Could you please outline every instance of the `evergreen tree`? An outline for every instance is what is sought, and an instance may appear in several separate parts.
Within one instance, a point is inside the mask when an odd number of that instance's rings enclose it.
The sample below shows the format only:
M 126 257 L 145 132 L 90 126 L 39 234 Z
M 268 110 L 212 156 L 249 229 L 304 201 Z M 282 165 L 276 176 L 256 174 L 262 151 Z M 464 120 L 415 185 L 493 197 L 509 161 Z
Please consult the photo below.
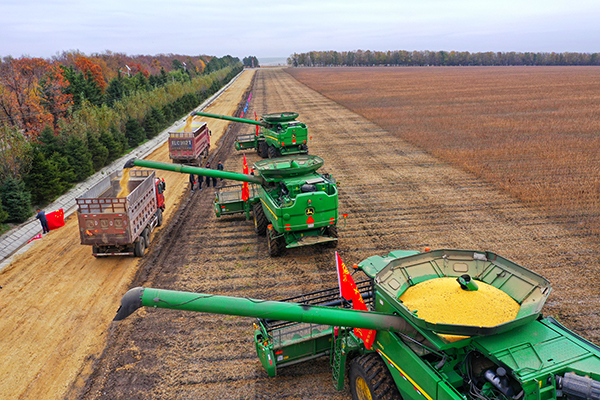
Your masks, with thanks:
M 160 74 L 160 78 L 159 83 L 160 81 L 160 86 L 163 86 L 167 84 L 168 82 L 168 76 L 164 68 L 162 67 L 161 66 Z
M 31 199 L 34 204 L 41 205 L 50 202 L 60 195 L 63 191 L 63 186 L 60 181 L 60 172 L 55 164 L 46 159 L 42 151 L 36 148 L 33 152 L 31 167 L 29 172 L 24 179 L 27 190 L 31 193 Z
M 77 177 L 74 171 L 74 169 L 69 163 L 69 159 L 65 156 L 55 151 L 48 160 L 58 169 L 60 176 L 61 185 L 64 191 L 68 190 L 72 185 L 71 183 L 77 181 Z
M 150 139 L 154 137 L 158 133 L 159 129 L 159 124 L 152 112 L 145 117 L 143 125 L 146 135 L 147 139 Z
M 41 133 L 38 139 L 41 145 L 40 149 L 47 160 L 53 153 L 61 151 L 61 146 L 60 146 L 58 137 L 54 133 L 52 129 L 48 125 Z
M 91 154 L 93 167 L 96 172 L 106 165 L 109 156 L 109 152 L 107 148 L 100 142 L 97 136 L 93 133 L 88 131 L 87 136 L 88 148 Z
M 25 221 L 32 215 L 31 206 L 31 194 L 26 190 L 24 182 L 20 179 L 12 177 L 9 177 L 4 183 L 1 190 L 0 200 L 2 203 L 3 207 L 8 213 L 7 221 L 20 223 Z
M 81 181 L 93 174 L 94 170 L 92 161 L 92 157 L 84 141 L 80 138 L 72 135 L 67 142 L 65 148 L 65 153 L 69 163 L 75 174 L 76 181 Z
M 0 223 L 2 223 L 8 219 L 9 215 L 2 205 L 1 198 L 0 199 Z
M 136 119 L 129 117 L 126 122 L 125 129 L 125 134 L 128 140 L 128 144 L 130 148 L 134 148 L 138 146 L 142 142 L 143 142 L 145 138 L 145 134 L 144 130 L 140 125 Z
M 126 96 L 125 89 L 124 79 L 119 70 L 118 76 L 111 80 L 106 90 L 106 104 L 112 107 L 116 101 L 122 100 Z
M 118 152 L 114 154 L 116 154 L 117 158 L 126 152 L 128 148 L 128 140 L 125 134 L 118 130 L 116 126 L 112 123 L 109 129 L 110 129 L 110 133 L 115 140 L 118 146 Z
M 99 136 L 99 140 L 102 145 L 107 149 L 108 155 L 107 162 L 112 162 L 120 156 L 122 150 L 122 146 L 110 133 L 106 131 L 102 131 Z

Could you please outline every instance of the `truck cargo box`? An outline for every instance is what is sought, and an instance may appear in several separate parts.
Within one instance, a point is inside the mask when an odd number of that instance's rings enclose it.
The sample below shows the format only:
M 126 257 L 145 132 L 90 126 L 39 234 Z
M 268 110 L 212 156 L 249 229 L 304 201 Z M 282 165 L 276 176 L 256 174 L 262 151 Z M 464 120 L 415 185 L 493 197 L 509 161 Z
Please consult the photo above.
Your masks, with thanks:
M 210 144 L 210 132 L 206 123 L 197 119 L 197 116 L 178 126 L 174 130 L 169 132 L 169 156 L 173 163 L 186 164 L 200 166 L 204 157 L 208 155 Z
M 156 220 L 159 214 L 162 221 L 162 212 L 158 205 L 154 170 L 129 170 L 129 180 L 123 179 L 123 171 L 115 171 L 90 189 L 83 195 L 76 199 L 78 206 L 78 216 L 81 244 L 86 245 L 92 245 L 94 255 L 133 255 L 135 244 L 147 228 L 152 229 L 155 225 L 159 225 Z M 149 239 L 145 237 L 144 250 Z

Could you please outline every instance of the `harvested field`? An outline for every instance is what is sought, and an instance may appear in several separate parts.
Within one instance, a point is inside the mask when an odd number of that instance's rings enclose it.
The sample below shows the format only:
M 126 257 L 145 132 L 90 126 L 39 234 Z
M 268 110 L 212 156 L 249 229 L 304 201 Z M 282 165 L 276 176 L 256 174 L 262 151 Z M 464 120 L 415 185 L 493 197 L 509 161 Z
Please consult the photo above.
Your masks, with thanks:
M 593 342 L 600 343 L 600 318 L 597 311 L 600 290 L 597 243 L 588 237 L 581 237 L 538 210 L 526 206 L 515 197 L 487 182 L 402 140 L 395 131 L 391 132 L 305 86 L 280 69 L 257 70 L 248 115 L 296 110 L 309 129 L 309 151 L 326 159 L 323 171 L 331 173 L 340 183 L 340 211 L 350 214 L 345 228 L 340 230 L 339 253 L 348 266 L 374 254 L 385 254 L 395 249 L 452 248 L 478 249 L 496 252 L 547 277 L 554 285 L 544 311 Z M 349 391 L 335 392 L 327 359 L 320 359 L 281 370 L 277 378 L 268 378 L 256 356 L 252 334 L 252 319 L 168 310 L 142 309 L 121 323 L 113 323 L 106 332 L 107 346 L 102 356 L 95 360 L 92 373 L 83 388 L 71 388 L 68 398 L 93 399 L 189 399 L 193 398 L 232 399 L 350 399 Z M 205 188 L 203 192 L 185 196 L 179 210 L 143 262 L 131 286 L 143 286 L 275 300 L 337 285 L 333 249 L 310 247 L 289 250 L 283 257 L 269 259 L 265 239 L 255 236 L 253 223 L 241 217 L 215 218 L 212 208 L 213 194 Z M 226 170 L 242 171 L 242 155 L 223 144 L 215 157 L 223 159 Z M 252 133 L 253 127 L 236 124 L 238 134 Z M 247 154 L 249 162 L 260 160 L 254 152 Z
M 600 232 L 600 67 L 440 67 L 422 68 L 297 68 L 286 70 L 298 80 L 329 98 L 372 121 L 397 138 L 407 140 L 441 160 L 457 165 L 514 196 L 522 203 L 536 207 L 579 235 L 598 239 Z

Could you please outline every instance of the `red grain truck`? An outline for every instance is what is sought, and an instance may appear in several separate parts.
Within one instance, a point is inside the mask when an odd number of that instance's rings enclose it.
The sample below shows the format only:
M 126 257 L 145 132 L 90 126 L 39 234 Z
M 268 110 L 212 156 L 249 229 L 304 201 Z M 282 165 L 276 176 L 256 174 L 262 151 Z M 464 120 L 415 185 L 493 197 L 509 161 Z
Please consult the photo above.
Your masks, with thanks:
M 184 124 L 177 126 L 175 130 L 169 132 L 169 156 L 173 163 L 201 166 L 203 159 L 208 155 L 210 147 L 210 131 L 207 126 L 206 122 L 201 121 L 196 117 L 190 116 Z
M 92 254 L 96 257 L 114 255 L 133 255 L 137 257 L 142 257 L 150 242 L 150 234 L 154 228 L 162 224 L 162 213 L 165 208 L 165 204 L 163 192 L 165 188 L 164 182 L 156 177 L 153 170 L 133 170 L 115 171 L 90 189 L 76 200 L 78 207 L 78 219 L 81 244 L 92 246 Z

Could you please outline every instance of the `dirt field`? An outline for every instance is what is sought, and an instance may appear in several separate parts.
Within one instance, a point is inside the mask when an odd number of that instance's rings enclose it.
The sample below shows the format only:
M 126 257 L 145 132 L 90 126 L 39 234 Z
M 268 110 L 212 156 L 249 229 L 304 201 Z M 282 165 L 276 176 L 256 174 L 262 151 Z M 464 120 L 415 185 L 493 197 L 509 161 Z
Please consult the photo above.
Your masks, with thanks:
M 291 68 L 286 71 L 316 91 L 376 123 L 385 130 L 418 146 L 439 159 L 454 164 L 484 179 L 528 205 L 537 207 L 567 228 L 592 238 L 600 238 L 600 136 L 600 69 L 596 67 L 549 67 L 508 67 L 318 68 Z
M 47 235 L 0 273 L 0 330 L 1 334 L 0 347 L 0 399 L 61 399 L 83 387 L 94 360 L 101 355 L 108 337 L 110 323 L 123 293 L 128 289 L 139 267 L 140 259 L 129 257 L 93 258 L 90 246 L 81 246 L 76 215 L 70 215 L 65 226 Z M 159 176 L 164 177 L 167 185 L 166 196 L 165 225 L 153 232 L 153 238 L 158 237 L 173 217 L 181 201 L 186 199 L 188 176 L 176 173 L 160 172 Z M 209 113 L 231 114 L 236 110 L 253 78 L 253 71 L 246 71 L 226 93 L 208 108 Z M 217 142 L 224 133 L 227 122 L 214 120 L 209 122 L 212 133 L 213 152 L 218 150 Z M 166 143 L 147 158 L 168 162 L 168 144 Z M 153 243 L 146 257 L 155 252 L 156 243 Z
M 393 249 L 453 248 L 476 249 L 495 251 L 547 277 L 554 285 L 545 310 L 575 331 L 596 342 L 600 342 L 600 318 L 596 311 L 599 293 L 597 249 L 591 241 L 577 237 L 546 216 L 526 208 L 513 197 L 501 192 L 472 175 L 439 160 L 403 141 L 397 136 L 304 86 L 281 69 L 258 70 L 252 93 L 252 104 L 247 114 L 297 110 L 301 121 L 307 123 L 312 140 L 309 144 L 311 154 L 321 155 L 325 160 L 324 172 L 330 172 L 340 183 L 340 210 L 350 214 L 338 247 L 342 259 L 350 265 L 374 254 L 386 254 Z M 141 309 L 124 321 L 107 325 L 119 305 L 114 302 L 102 302 L 104 310 L 97 319 L 102 326 L 94 332 L 108 345 L 100 358 L 92 357 L 91 374 L 83 385 L 70 386 L 66 398 L 97 399 L 189 399 L 195 398 L 350 399 L 349 391 L 335 392 L 326 358 L 281 370 L 277 378 L 268 378 L 256 357 L 252 335 L 252 319 L 167 310 Z M 183 196 L 180 208 L 144 260 L 131 286 L 144 286 L 266 299 L 278 299 L 337 285 L 333 250 L 311 247 L 289 250 L 283 257 L 269 259 L 265 239 L 256 237 L 252 222 L 240 217 L 215 218 L 212 208 L 213 195 L 205 189 L 199 193 Z M 242 171 L 242 155 L 225 145 L 216 157 L 224 159 L 225 170 Z M 254 127 L 237 124 L 240 133 L 250 133 Z M 256 153 L 248 153 L 249 162 L 258 160 Z M 87 333 L 74 341 L 82 341 L 95 333 Z M 81 304 L 81 310 L 90 310 L 90 304 Z M 125 293 L 122 287 L 113 291 Z

